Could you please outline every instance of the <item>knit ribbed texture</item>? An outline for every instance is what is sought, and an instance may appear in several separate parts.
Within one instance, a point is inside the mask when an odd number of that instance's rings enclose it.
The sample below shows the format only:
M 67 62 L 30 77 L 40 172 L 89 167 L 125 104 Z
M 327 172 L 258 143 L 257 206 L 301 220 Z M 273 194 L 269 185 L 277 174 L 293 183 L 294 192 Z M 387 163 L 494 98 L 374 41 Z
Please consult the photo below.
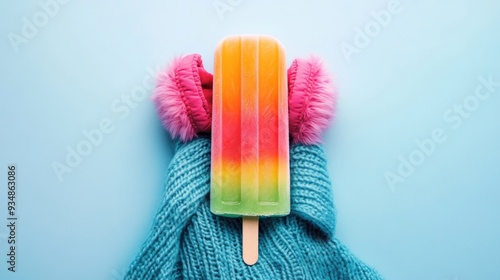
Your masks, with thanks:
M 302 279 L 382 279 L 377 273 L 355 257 L 334 237 L 335 219 L 331 185 L 326 168 L 325 156 L 320 146 L 295 144 L 291 146 L 290 154 L 291 180 L 291 214 L 285 217 L 261 219 L 259 233 L 259 260 L 254 266 L 248 266 L 242 261 L 241 242 L 241 219 L 220 217 L 212 214 L 209 208 L 210 168 L 210 138 L 198 138 L 188 143 L 178 143 L 167 173 L 164 197 L 149 236 L 138 255 L 131 265 L 125 279 Z

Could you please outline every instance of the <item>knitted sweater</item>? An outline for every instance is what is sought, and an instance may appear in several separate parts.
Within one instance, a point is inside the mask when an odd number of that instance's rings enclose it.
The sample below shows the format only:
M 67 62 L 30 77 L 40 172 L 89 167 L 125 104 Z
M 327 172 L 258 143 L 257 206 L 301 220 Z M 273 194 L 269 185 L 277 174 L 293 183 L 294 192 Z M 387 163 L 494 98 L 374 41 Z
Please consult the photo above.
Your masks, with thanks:
M 177 143 L 176 152 L 167 171 L 164 196 L 150 233 L 140 252 L 131 265 L 125 279 L 321 279 L 381 279 L 378 273 L 353 256 L 344 245 L 334 238 L 335 220 L 331 183 L 327 173 L 325 156 L 320 146 L 293 144 L 290 149 L 291 187 L 291 214 L 285 217 L 271 218 L 261 218 L 259 232 L 259 260 L 254 266 L 248 266 L 242 261 L 241 234 L 241 219 L 220 217 L 212 214 L 209 208 L 210 170 L 210 139 L 201 137 L 187 143 Z

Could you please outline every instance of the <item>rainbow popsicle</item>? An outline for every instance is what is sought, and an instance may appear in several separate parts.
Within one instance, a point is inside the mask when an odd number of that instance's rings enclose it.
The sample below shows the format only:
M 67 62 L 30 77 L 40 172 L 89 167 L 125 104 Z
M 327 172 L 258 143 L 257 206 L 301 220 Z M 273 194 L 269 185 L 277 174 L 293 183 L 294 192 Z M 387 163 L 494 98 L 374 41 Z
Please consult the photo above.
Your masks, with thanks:
M 254 264 L 258 257 L 258 216 L 282 216 L 290 213 L 289 143 L 288 118 L 288 98 L 286 68 L 284 49 L 276 39 L 267 36 L 243 35 L 228 37 L 222 40 L 215 51 L 212 121 L 211 202 L 210 206 L 213 214 L 232 217 L 243 216 L 243 260 L 250 265 Z
M 219 45 L 215 51 L 212 126 L 211 210 L 214 214 L 228 216 L 282 216 L 290 213 L 289 178 L 289 153 L 288 108 L 286 65 L 284 50 L 279 41 L 269 36 L 247 35 L 226 37 Z

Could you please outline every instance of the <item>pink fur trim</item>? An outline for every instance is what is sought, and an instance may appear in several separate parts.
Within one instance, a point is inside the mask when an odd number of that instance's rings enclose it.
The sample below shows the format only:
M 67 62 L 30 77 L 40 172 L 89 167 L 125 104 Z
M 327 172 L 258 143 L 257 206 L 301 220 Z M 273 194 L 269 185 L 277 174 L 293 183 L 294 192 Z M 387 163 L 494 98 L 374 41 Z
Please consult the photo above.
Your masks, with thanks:
M 289 92 L 289 119 L 290 133 L 293 143 L 313 144 L 317 144 L 321 142 L 321 135 L 326 129 L 330 121 L 334 115 L 334 107 L 336 99 L 336 92 L 332 85 L 329 74 L 324 68 L 321 60 L 315 56 L 311 56 L 307 59 L 295 59 L 288 70 Z
M 199 71 L 203 71 L 207 75 L 211 75 L 203 69 L 201 56 L 197 54 L 193 54 L 180 58 L 175 58 L 170 64 L 167 70 L 160 73 L 157 79 L 157 85 L 152 99 L 156 104 L 158 114 L 164 126 L 171 134 L 173 138 L 178 138 L 182 141 L 188 141 L 192 139 L 200 133 L 210 132 L 211 123 L 211 107 L 207 99 L 202 88 L 202 82 L 200 79 Z

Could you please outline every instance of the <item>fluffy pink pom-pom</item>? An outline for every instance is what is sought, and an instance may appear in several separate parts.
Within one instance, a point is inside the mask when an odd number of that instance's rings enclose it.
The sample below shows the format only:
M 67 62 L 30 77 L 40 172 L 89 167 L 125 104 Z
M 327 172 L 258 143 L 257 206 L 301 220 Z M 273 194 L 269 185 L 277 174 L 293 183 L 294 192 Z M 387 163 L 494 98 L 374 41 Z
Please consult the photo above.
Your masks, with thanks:
M 193 54 L 180 58 L 175 58 L 171 63 L 166 71 L 160 73 L 157 79 L 157 86 L 152 98 L 156 105 L 158 114 L 164 126 L 171 134 L 173 138 L 178 138 L 182 141 L 188 141 L 192 139 L 200 133 L 210 132 L 211 123 L 211 103 L 212 75 L 204 70 L 202 63 L 201 56 L 197 54 Z
M 334 115 L 334 111 L 336 99 L 336 92 L 331 82 L 330 76 L 324 68 L 321 60 L 315 56 L 311 56 L 307 59 L 295 59 L 288 70 L 289 92 L 289 122 L 291 138 L 293 143 L 316 144 L 321 142 L 321 135 L 326 129 L 330 121 Z

